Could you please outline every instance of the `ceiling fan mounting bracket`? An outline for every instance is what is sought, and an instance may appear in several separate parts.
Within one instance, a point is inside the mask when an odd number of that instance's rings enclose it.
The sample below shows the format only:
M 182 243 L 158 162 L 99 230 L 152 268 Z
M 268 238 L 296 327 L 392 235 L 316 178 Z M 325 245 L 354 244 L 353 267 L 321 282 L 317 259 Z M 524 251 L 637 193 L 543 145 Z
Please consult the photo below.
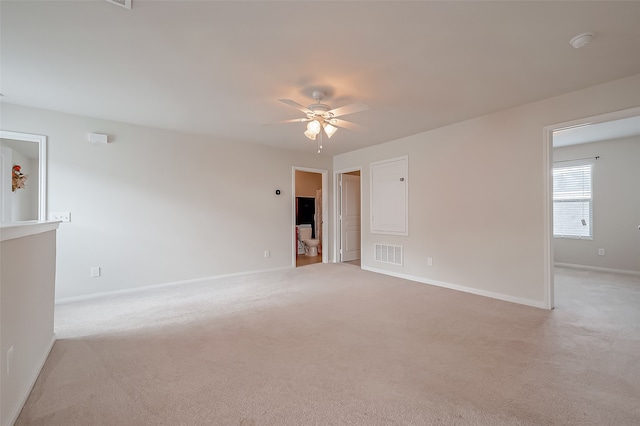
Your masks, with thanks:
M 323 91 L 318 90 L 314 90 L 312 93 L 312 98 L 318 102 L 318 103 L 324 98 L 325 94 Z
M 314 90 L 312 94 L 313 99 L 318 103 L 312 104 L 307 107 L 310 111 L 307 115 L 309 119 L 328 118 L 328 114 L 331 108 L 329 105 L 321 103 L 321 100 L 324 98 L 325 94 L 323 91 L 318 90 Z

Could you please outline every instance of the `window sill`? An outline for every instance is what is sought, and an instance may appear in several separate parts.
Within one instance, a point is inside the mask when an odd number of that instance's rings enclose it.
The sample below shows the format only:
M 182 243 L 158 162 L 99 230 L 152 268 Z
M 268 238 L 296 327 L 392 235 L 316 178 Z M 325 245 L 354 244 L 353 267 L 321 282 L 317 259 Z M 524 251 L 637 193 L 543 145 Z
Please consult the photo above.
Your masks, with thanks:
M 558 236 L 554 235 L 553 238 L 556 239 L 561 239 L 580 240 L 593 240 L 593 237 L 589 237 L 571 236 Z

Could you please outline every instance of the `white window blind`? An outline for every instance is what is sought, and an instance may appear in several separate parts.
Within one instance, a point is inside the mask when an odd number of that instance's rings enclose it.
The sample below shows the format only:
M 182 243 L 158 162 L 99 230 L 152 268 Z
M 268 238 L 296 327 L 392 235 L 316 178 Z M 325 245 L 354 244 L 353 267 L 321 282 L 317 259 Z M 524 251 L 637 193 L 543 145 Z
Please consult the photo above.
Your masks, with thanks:
M 586 238 L 592 238 L 592 164 L 553 168 L 553 224 L 555 237 Z

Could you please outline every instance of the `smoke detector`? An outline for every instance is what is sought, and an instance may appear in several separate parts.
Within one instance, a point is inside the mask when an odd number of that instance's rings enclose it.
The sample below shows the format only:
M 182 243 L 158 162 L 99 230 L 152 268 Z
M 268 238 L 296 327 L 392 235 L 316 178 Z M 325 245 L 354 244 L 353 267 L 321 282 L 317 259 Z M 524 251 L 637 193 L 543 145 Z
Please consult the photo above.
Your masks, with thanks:
M 105 0 L 109 3 L 117 5 L 130 10 L 132 7 L 132 0 Z
M 594 35 L 593 33 L 589 32 L 585 33 L 584 33 L 574 36 L 570 41 L 571 46 L 577 49 L 587 45 L 590 43 Z

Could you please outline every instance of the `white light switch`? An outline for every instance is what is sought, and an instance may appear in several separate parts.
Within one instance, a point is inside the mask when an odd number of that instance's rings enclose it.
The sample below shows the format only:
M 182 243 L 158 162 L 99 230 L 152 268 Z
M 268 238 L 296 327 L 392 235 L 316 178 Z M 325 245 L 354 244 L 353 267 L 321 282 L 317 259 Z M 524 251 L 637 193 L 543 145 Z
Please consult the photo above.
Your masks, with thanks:
M 91 277 L 100 277 L 101 273 L 100 267 L 92 267 L 91 270 Z
M 50 214 L 49 219 L 53 221 L 70 222 L 70 212 L 50 212 Z

